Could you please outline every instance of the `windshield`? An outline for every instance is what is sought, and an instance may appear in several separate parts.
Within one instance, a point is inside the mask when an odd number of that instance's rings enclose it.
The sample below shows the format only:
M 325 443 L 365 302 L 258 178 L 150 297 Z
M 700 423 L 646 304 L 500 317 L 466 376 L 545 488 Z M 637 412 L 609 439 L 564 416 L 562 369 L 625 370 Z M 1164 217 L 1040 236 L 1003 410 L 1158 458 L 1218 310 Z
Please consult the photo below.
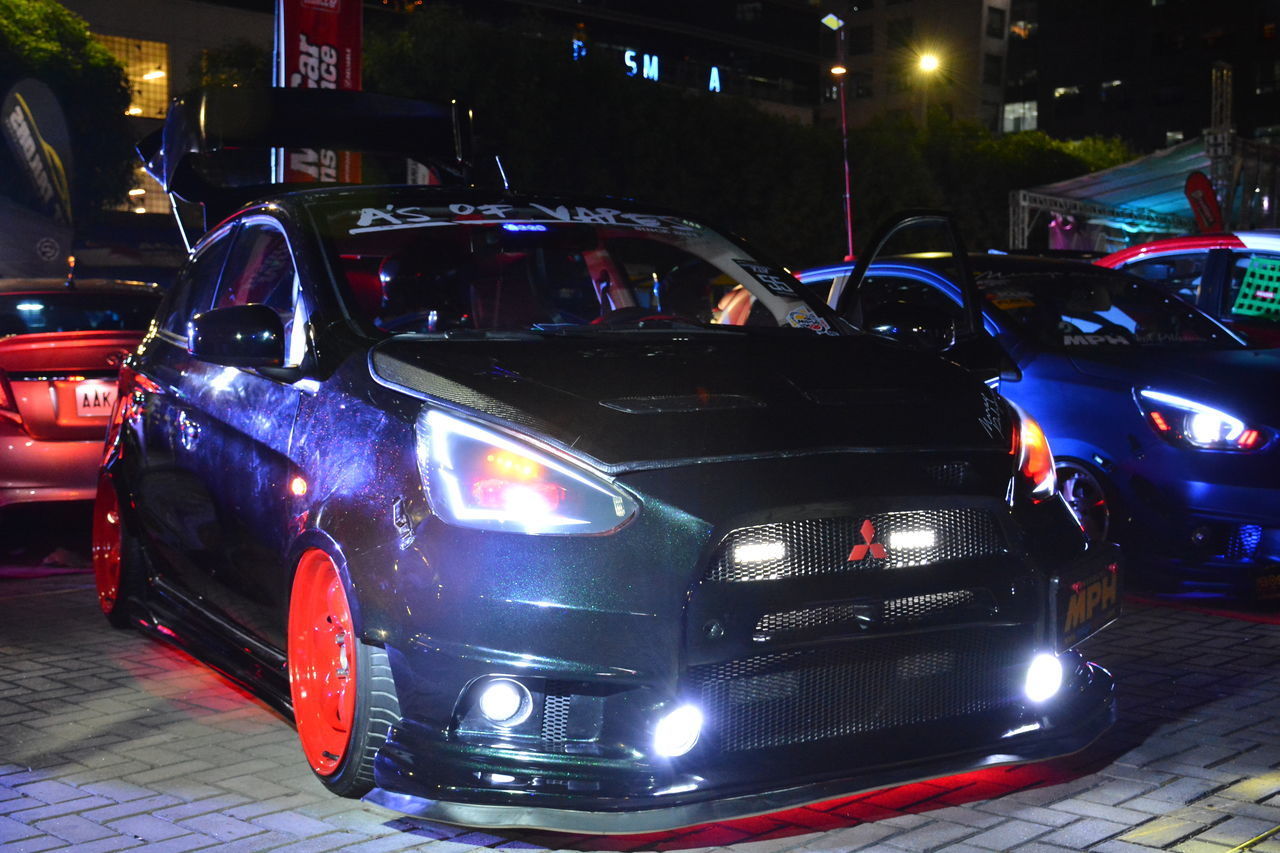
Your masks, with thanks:
M 752 260 L 740 246 L 704 226 L 676 216 L 601 207 L 572 207 L 556 204 L 415 204 L 423 196 L 390 194 L 373 202 L 317 205 L 317 220 L 338 262 L 340 285 L 353 315 L 390 334 L 462 331 L 552 331 L 573 329 L 660 328 L 719 325 L 788 327 L 830 331 L 820 312 L 804 300 L 793 277 L 784 270 Z
M 1104 347 L 1183 348 L 1242 348 L 1242 344 L 1196 308 L 1145 282 L 1126 276 L 1097 274 L 1084 267 L 1079 272 L 1016 274 L 987 272 L 978 276 L 978 287 L 991 310 L 1036 343 L 1046 349 L 1069 350 Z
M 132 294 L 64 291 L 58 292 L 15 293 L 0 295 L 0 337 L 19 334 L 82 331 L 141 331 L 147 328 L 155 312 L 159 295 L 151 292 Z

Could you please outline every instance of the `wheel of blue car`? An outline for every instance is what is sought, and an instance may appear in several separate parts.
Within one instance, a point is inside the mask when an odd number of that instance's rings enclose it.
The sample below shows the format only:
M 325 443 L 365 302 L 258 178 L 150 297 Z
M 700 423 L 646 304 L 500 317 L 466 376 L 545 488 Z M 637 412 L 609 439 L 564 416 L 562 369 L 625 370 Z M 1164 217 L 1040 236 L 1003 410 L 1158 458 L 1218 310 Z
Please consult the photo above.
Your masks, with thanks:
M 332 792 L 345 797 L 360 797 L 373 786 L 373 761 L 391 725 L 399 719 L 399 706 L 385 650 L 362 642 L 357 634 L 342 578 L 333 559 L 323 550 L 310 550 L 301 557 L 293 581 L 288 617 L 287 658 L 294 718 L 305 757 L 320 781 Z
M 141 582 L 136 540 L 126 528 L 116 489 L 109 476 L 101 475 L 98 484 L 93 512 L 91 556 L 100 608 L 111 625 L 118 628 L 127 628 L 132 626 L 127 614 L 127 600 Z
M 1072 459 L 1059 459 L 1056 464 L 1059 491 L 1075 513 L 1086 535 L 1094 542 L 1108 542 L 1114 539 L 1116 524 L 1116 516 L 1109 489 L 1100 475 L 1094 472 L 1091 467 Z

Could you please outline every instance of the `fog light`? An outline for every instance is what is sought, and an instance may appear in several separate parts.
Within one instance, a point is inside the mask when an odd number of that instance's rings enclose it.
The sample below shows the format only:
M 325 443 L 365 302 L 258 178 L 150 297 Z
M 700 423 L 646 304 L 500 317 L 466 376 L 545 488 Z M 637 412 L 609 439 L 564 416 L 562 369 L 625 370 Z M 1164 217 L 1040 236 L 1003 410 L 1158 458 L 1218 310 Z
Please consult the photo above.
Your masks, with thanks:
M 502 726 L 516 726 L 528 718 L 532 710 L 532 698 L 527 688 L 518 682 L 508 679 L 495 679 L 484 685 L 479 695 L 478 705 L 481 712 L 489 721 Z
M 653 744 L 655 752 L 660 756 L 673 757 L 683 755 L 693 748 L 699 738 L 703 720 L 702 712 L 694 705 L 683 705 L 670 712 L 660 719 L 655 729 Z
M 1053 654 L 1043 653 L 1035 656 L 1028 669 L 1024 689 L 1026 697 L 1032 702 L 1037 703 L 1043 702 L 1056 695 L 1063 681 L 1063 670 L 1061 662 Z

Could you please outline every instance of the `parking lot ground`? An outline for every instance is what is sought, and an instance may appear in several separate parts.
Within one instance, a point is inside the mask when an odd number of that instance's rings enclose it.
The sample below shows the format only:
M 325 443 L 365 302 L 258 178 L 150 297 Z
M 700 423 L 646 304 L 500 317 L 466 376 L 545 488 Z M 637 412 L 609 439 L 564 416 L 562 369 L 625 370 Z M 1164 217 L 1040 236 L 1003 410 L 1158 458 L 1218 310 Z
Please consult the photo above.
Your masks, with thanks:
M 894 788 L 744 820 L 642 836 L 585 837 L 541 832 L 488 832 L 417 820 L 368 803 L 332 797 L 311 777 L 288 721 L 182 651 L 131 632 L 110 630 L 96 608 L 91 575 L 72 566 L 40 566 L 38 562 L 0 570 L 0 849 L 7 851 L 77 850 L 384 851 L 425 848 L 440 853 L 479 849 L 818 851 L 873 850 L 1024 851 L 1280 851 L 1280 633 L 1269 610 L 1237 618 L 1213 608 L 1168 606 L 1169 602 L 1131 601 L 1121 621 L 1088 644 L 1088 655 L 1115 672 L 1120 686 L 1120 722 L 1086 752 L 1052 762 L 994 769 Z

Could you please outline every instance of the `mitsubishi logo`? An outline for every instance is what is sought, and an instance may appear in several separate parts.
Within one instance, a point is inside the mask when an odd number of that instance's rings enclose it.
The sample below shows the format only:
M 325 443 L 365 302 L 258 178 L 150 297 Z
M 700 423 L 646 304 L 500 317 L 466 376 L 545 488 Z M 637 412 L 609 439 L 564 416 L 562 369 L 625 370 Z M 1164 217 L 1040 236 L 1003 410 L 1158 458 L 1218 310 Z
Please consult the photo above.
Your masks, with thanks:
M 876 530 L 870 519 L 864 520 L 858 531 L 864 542 L 854 545 L 848 558 L 848 562 L 861 561 L 869 556 L 875 559 L 883 559 L 887 557 L 887 552 L 883 544 L 872 541 L 876 535 Z

